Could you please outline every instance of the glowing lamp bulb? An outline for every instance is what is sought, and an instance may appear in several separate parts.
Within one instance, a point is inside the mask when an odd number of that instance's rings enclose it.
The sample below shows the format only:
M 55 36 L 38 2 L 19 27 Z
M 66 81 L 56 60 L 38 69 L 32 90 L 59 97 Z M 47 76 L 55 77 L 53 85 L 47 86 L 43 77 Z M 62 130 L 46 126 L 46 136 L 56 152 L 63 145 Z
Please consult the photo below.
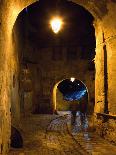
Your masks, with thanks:
M 71 80 L 73 83 L 75 80 L 75 78 L 71 77 L 70 81 Z
M 52 29 L 54 33 L 58 33 L 61 28 L 62 24 L 62 20 L 59 18 L 55 18 L 53 19 L 52 19 L 50 24 L 51 24 Z

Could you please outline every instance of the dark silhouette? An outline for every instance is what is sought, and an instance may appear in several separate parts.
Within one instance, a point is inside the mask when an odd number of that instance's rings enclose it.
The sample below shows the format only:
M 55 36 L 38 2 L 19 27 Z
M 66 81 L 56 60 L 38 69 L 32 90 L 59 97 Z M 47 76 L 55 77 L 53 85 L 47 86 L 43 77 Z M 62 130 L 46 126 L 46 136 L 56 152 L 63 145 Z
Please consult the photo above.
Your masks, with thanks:
M 87 109 L 88 101 L 87 96 L 83 96 L 85 97 L 81 98 L 81 100 L 77 101 L 78 100 L 71 101 L 70 106 L 70 108 L 72 116 L 71 123 L 72 125 L 76 125 L 76 120 L 77 116 L 76 115 L 78 110 L 80 117 L 81 125 L 83 130 L 86 130 L 88 125 L 87 124 L 87 116 L 86 118 L 87 114 Z
M 16 148 L 22 148 L 23 146 L 23 141 L 22 137 L 20 133 L 15 127 L 11 126 L 11 147 Z
M 77 111 L 79 111 L 79 101 L 73 100 L 75 101 L 71 101 L 70 106 L 70 110 L 72 115 L 71 119 L 72 118 L 71 122 L 73 126 L 75 124 L 76 116 Z

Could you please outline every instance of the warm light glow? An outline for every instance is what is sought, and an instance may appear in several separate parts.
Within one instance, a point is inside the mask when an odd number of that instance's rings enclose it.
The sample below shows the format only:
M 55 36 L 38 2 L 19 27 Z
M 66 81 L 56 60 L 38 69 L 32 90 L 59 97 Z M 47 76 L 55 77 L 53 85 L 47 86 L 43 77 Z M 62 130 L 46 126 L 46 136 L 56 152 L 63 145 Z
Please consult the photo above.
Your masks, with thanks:
M 62 26 L 62 20 L 60 18 L 56 17 L 57 18 L 53 18 L 50 23 L 53 31 L 55 32 L 53 33 L 58 33 Z
M 75 80 L 75 78 L 71 77 L 70 81 L 71 80 L 73 83 Z

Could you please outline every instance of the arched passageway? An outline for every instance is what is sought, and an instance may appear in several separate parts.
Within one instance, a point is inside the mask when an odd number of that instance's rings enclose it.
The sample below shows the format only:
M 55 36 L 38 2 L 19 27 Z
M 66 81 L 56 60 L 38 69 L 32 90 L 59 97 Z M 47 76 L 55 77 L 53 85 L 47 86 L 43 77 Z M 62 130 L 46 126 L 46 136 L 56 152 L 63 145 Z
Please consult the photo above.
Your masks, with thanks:
M 85 84 L 81 82 L 81 81 L 74 78 L 69 78 L 71 79 L 65 79 L 61 81 L 56 84 L 55 85 L 53 89 L 53 99 L 54 111 L 69 111 L 71 110 L 70 107 L 71 102 L 76 101 L 77 101 L 77 105 L 79 101 L 80 104 L 83 99 L 85 105 L 85 109 L 82 110 L 85 111 L 87 114 L 88 98 L 88 90 Z M 79 110 L 78 108 L 77 111 L 80 111 L 81 110 L 81 106 Z
M 21 112 L 27 115 L 31 113 L 37 114 L 40 113 L 52 113 L 53 110 L 52 103 L 51 93 L 52 87 L 56 80 L 57 79 L 64 76 L 75 75 L 82 79 L 82 80 L 86 82 L 90 90 L 91 102 L 92 107 L 94 105 L 95 95 L 94 87 L 95 83 L 95 71 L 94 64 L 93 60 L 95 56 L 95 33 L 94 28 L 92 24 L 94 19 L 92 15 L 86 10 L 82 7 L 71 2 L 65 1 L 61 2 L 59 9 L 59 15 L 63 19 L 64 27 L 57 35 L 54 35 L 49 25 L 49 21 L 51 20 L 51 13 L 54 13 L 55 2 L 51 5 L 47 2 L 39 1 L 26 8 L 20 13 L 14 26 L 13 33 L 14 39 L 17 45 L 17 51 L 19 52 L 20 74 L 20 81 L 21 103 Z M 79 24 L 78 23 L 79 18 L 83 18 Z M 90 108 L 92 112 L 94 108 Z M 38 20 L 35 19 L 38 18 Z
M 115 118 L 115 103 L 116 99 L 115 92 L 116 87 L 115 86 L 115 35 L 116 31 L 115 26 L 116 25 L 115 20 L 115 13 L 116 8 L 115 1 L 93 1 L 86 0 L 86 1 L 75 0 L 76 3 L 81 5 L 91 12 L 95 18 L 95 29 L 97 42 L 96 51 L 96 55 L 95 59 L 96 67 L 95 90 L 96 90 L 95 97 L 95 117 L 97 113 L 101 113 L 110 111 L 111 118 Z M 10 120 L 11 94 L 14 94 L 12 81 L 12 76 L 17 81 L 14 82 L 18 83 L 18 64 L 16 50 L 13 46 L 12 37 L 12 29 L 18 15 L 23 9 L 35 1 L 30 0 L 18 1 L 13 1 L 8 0 L 7 2 L 5 1 L 0 2 L 0 15 L 0 31 L 3 33 L 0 33 L 0 45 L 1 56 L 0 54 L 1 69 L 0 67 L 1 75 L 0 83 L 1 93 L 1 115 L 2 123 L 0 127 L 2 128 L 1 152 L 4 153 L 8 150 L 9 139 L 10 137 Z M 96 122 L 95 122 L 98 127 L 99 131 L 104 132 L 104 127 L 101 120 L 96 119 L 95 118 Z M 110 121 L 108 116 L 109 123 L 114 132 L 116 128 L 112 125 L 114 124 L 114 119 Z M 108 138 L 109 139 L 114 141 L 115 134 L 109 134 Z M 16 94 L 18 95 L 18 89 L 15 90 Z M 106 61 L 108 67 L 105 68 Z M 107 53 L 107 56 L 104 54 L 102 53 Z M 103 110 L 105 106 L 107 109 Z M 16 119 L 19 120 L 20 116 Z M 109 133 L 109 127 L 107 132 Z M 103 63 L 105 59 L 105 64 Z M 108 75 L 108 80 L 106 79 Z M 108 87 L 106 86 L 108 82 Z M 104 114 L 103 117 L 104 119 Z M 107 57 L 107 61 L 106 60 Z
M 89 125 L 88 118 L 89 110 L 88 106 L 89 107 L 88 93 L 89 93 L 87 88 L 85 84 L 81 81 L 74 78 L 68 78 L 63 80 L 62 80 L 55 85 L 53 91 L 53 97 L 54 109 L 54 113 L 59 115 L 62 116 L 62 117 L 67 115 L 70 119 L 70 122 L 72 125 L 71 129 L 73 134 L 79 133 L 78 132 L 86 129 L 87 130 Z

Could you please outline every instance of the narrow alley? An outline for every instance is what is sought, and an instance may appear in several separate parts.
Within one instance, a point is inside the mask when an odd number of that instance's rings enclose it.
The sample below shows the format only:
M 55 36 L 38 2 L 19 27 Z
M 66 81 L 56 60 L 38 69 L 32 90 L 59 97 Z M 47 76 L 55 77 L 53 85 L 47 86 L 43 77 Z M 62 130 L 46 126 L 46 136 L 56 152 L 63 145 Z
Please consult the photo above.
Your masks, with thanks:
M 116 155 L 116 0 L 0 0 L 0 155 Z
M 57 119 L 60 117 L 56 115 L 33 115 L 29 117 L 24 119 L 23 120 L 21 126 L 21 132 L 24 137 L 24 147 L 21 149 L 17 149 L 11 148 L 9 155 L 110 155 L 115 155 L 116 151 L 116 146 L 109 143 L 103 139 L 101 138 L 93 132 L 89 132 L 83 133 L 85 132 L 80 132 L 74 135 L 70 133 L 70 127 L 67 128 L 66 124 L 64 123 L 62 129 L 62 123 L 61 125 L 59 120 L 63 118 Z M 53 120 L 58 120 L 56 124 L 54 123 L 52 130 L 47 130 L 52 121 Z

